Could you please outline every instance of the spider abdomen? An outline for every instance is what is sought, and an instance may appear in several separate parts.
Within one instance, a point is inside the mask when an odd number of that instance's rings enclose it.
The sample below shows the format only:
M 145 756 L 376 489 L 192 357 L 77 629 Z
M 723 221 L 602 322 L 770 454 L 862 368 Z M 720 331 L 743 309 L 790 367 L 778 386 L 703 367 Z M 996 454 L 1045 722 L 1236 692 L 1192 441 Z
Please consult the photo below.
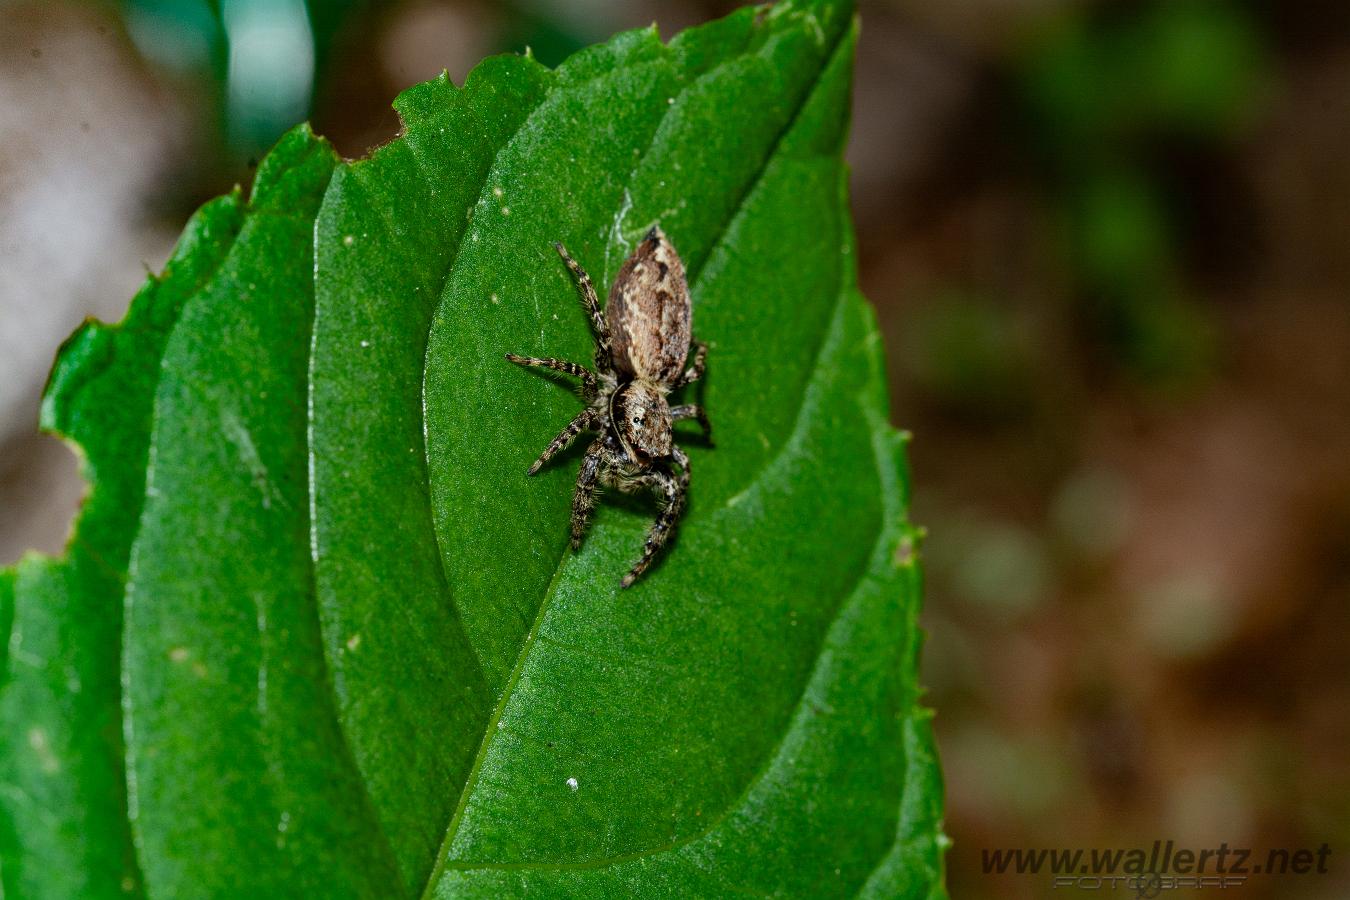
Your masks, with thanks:
M 673 246 L 659 228 L 653 228 L 621 267 L 610 292 L 605 313 L 612 340 L 613 363 L 616 370 L 627 375 L 663 383 L 673 382 L 681 373 L 689 353 L 691 337 L 691 303 L 683 265 Z

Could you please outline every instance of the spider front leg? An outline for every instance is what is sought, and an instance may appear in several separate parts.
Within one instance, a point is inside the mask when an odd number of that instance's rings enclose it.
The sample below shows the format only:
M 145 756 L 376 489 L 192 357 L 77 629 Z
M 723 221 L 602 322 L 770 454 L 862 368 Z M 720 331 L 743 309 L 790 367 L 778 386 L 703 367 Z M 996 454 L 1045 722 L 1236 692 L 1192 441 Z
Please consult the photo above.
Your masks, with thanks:
M 580 467 L 573 498 L 571 520 L 571 546 L 574 552 L 579 549 L 595 503 L 594 497 L 604 454 L 604 440 L 603 436 L 594 441 L 587 450 Z
M 690 476 L 688 457 L 678 448 L 674 448 L 673 455 L 680 468 L 679 475 L 666 471 L 655 470 L 642 477 L 642 482 L 653 486 L 663 494 L 663 505 L 647 536 L 642 556 L 621 581 L 621 588 L 628 588 L 645 573 L 653 560 L 669 541 L 685 508 Z
M 587 409 L 577 415 L 553 440 L 529 469 L 527 475 L 533 476 L 557 453 L 566 448 L 575 438 L 582 431 L 594 426 L 597 416 L 595 410 Z
M 595 396 L 597 389 L 597 379 L 595 374 L 579 364 L 554 358 L 546 358 L 524 357 L 511 353 L 506 353 L 505 358 L 514 363 L 528 367 L 543 367 L 582 379 L 584 395 L 588 401 Z
M 561 242 L 555 242 L 554 247 L 576 279 L 583 304 L 590 319 L 596 342 L 595 360 L 597 368 L 604 372 L 611 372 L 613 366 L 612 359 L 611 336 L 594 287 L 589 275 L 576 260 L 572 258 Z
M 708 350 L 707 344 L 703 342 L 694 342 L 695 354 L 693 362 L 687 370 L 682 374 L 673 387 L 677 388 L 697 381 L 704 375 Z
M 672 407 L 670 413 L 672 422 L 677 422 L 682 420 L 693 419 L 697 420 L 710 446 L 712 445 L 712 428 L 706 413 L 701 406 L 694 404 L 686 404 Z

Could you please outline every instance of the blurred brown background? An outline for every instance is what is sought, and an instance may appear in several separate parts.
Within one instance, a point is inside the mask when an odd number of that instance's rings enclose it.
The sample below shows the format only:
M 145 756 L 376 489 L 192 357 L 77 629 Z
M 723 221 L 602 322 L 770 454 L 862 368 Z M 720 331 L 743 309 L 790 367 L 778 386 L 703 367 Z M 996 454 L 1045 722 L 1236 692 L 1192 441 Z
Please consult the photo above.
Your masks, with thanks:
M 1350 897 L 1350 233 L 1350 5 L 1341 0 L 1074 2 L 1070 0 L 864 0 L 851 155 L 864 289 L 877 307 L 888 344 L 896 423 L 914 432 L 915 518 L 929 527 L 925 673 L 948 780 L 949 883 L 954 897 L 1061 896 L 1045 877 L 982 874 L 983 848 L 1213 846 L 1332 848 L 1329 874 L 1251 879 L 1245 897 Z M 59 342 L 88 314 L 116 321 L 148 269 L 159 269 L 191 209 L 242 180 L 282 129 L 307 116 L 349 157 L 395 134 L 394 94 L 447 68 L 457 83 L 482 55 L 529 46 L 546 64 L 617 30 L 659 21 L 664 35 L 728 11 L 729 2 L 358 0 L 67 0 L 0 3 L 0 563 L 33 548 L 57 553 L 83 490 L 71 452 L 34 432 L 40 387 Z

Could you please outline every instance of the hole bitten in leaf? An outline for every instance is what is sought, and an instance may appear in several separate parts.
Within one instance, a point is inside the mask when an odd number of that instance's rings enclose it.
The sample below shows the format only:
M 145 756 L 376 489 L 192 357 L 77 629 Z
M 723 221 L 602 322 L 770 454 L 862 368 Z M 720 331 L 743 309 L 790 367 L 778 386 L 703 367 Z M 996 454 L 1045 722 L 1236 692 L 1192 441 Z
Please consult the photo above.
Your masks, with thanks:
M 68 445 L 54 437 L 35 433 L 11 441 L 0 456 L 0 506 L 5 512 L 0 518 L 0 565 L 11 565 L 29 551 L 58 556 L 63 550 L 86 492 L 86 486 L 80 472 L 79 456 Z

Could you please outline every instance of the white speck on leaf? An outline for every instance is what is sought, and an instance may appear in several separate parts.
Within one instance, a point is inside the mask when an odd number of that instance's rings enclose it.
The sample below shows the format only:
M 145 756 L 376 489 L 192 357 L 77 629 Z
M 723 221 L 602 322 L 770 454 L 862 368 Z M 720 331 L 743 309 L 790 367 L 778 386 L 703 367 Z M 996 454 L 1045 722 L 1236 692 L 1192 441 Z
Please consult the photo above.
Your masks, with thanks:
M 346 235 L 343 239 L 343 245 L 349 247 L 353 246 L 355 239 L 353 235 Z
M 44 773 L 51 774 L 58 772 L 61 768 L 60 763 L 51 751 L 47 735 L 43 728 L 35 727 L 28 731 L 28 744 L 38 757 L 41 768 Z
M 574 777 L 569 777 L 566 781 L 567 786 L 574 792 L 578 790 L 579 786 L 578 780 Z
M 346 642 L 346 647 L 348 651 L 355 651 L 359 646 L 361 642 L 361 636 L 359 633 L 355 633 L 349 637 Z

